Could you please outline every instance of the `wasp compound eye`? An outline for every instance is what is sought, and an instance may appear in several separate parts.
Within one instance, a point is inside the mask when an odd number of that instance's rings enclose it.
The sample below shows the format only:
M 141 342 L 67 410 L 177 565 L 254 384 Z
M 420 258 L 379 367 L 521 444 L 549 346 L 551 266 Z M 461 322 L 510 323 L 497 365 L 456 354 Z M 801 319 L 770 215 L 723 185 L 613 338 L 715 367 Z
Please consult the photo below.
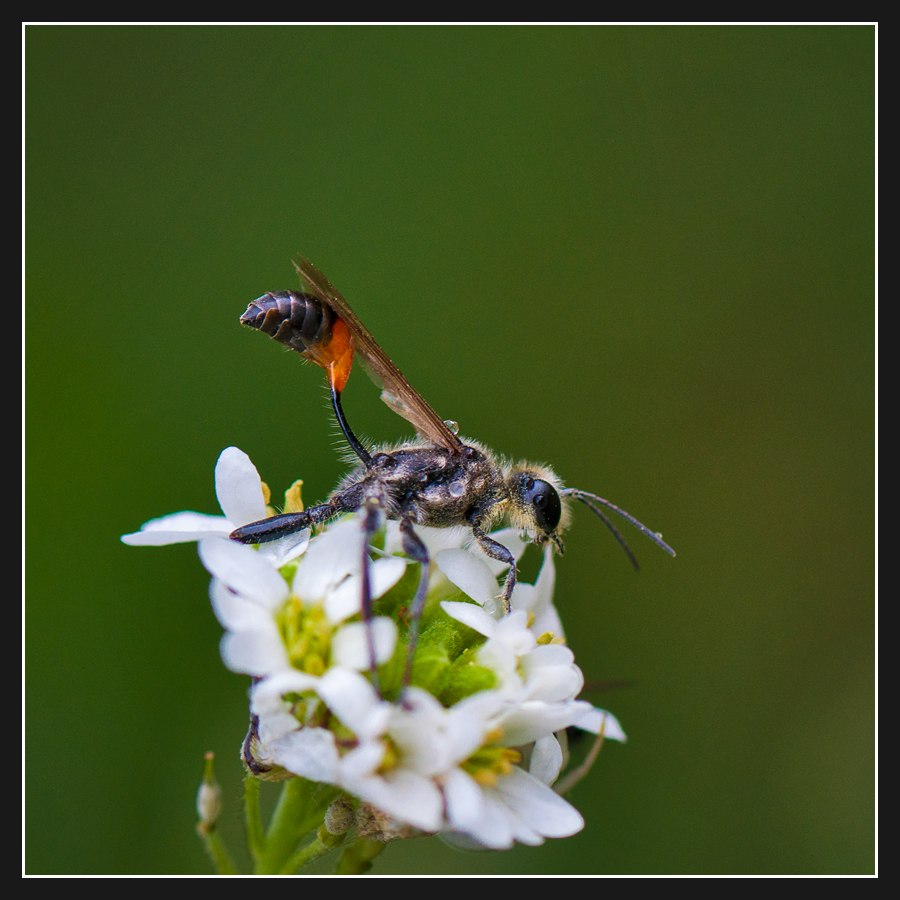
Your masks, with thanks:
M 548 534 L 554 530 L 560 522 L 561 514 L 561 501 L 558 493 L 554 487 L 546 481 L 541 479 L 535 479 L 530 476 L 524 476 L 522 480 L 522 501 L 531 508 L 537 525 L 541 530 Z

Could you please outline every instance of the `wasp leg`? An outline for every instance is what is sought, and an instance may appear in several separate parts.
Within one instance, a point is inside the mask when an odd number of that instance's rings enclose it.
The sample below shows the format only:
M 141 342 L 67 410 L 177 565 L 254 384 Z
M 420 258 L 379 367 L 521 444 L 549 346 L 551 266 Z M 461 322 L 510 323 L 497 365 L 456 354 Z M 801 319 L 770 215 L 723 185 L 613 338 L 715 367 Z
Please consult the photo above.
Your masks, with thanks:
M 332 386 L 331 395 L 333 408 L 339 425 L 350 447 L 359 458 L 366 469 L 371 468 L 372 462 L 372 458 L 366 449 L 351 430 L 344 413 L 340 401 L 341 393 Z
M 429 574 L 430 557 L 425 545 L 413 529 L 413 521 L 409 515 L 404 515 L 400 522 L 400 527 L 403 550 L 409 557 L 420 564 L 420 578 L 410 611 L 407 657 L 401 691 L 405 693 L 410 683 L 411 673 L 417 643 L 420 620 L 426 599 Z
M 511 598 L 517 579 L 517 571 L 515 558 L 508 548 L 487 536 L 478 525 L 471 524 L 473 534 L 482 550 L 490 557 L 508 565 L 509 569 L 505 581 L 502 595 L 504 614 L 508 615 L 511 611 Z
M 243 544 L 256 544 L 270 542 L 300 531 L 315 524 L 321 524 L 345 511 L 343 505 L 333 501 L 315 506 L 301 512 L 282 514 L 247 524 L 232 531 L 228 537 Z
M 377 667 L 376 651 L 372 623 L 372 603 L 370 570 L 369 549 L 371 541 L 381 524 L 381 515 L 379 506 L 375 502 L 367 501 L 364 505 L 365 514 L 363 520 L 364 539 L 362 547 L 361 585 L 361 611 L 366 630 L 372 681 L 377 694 L 381 697 Z

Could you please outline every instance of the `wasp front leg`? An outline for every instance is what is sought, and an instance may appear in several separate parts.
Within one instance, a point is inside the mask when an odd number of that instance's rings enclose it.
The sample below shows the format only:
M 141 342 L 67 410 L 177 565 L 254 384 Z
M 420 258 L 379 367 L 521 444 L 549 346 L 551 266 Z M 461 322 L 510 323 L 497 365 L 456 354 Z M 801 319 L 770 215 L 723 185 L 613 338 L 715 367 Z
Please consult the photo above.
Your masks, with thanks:
M 515 558 L 508 548 L 491 538 L 476 524 L 471 524 L 472 532 L 482 550 L 490 557 L 504 563 L 509 566 L 504 585 L 502 596 L 504 615 L 508 615 L 511 611 L 511 597 L 517 581 L 517 570 Z

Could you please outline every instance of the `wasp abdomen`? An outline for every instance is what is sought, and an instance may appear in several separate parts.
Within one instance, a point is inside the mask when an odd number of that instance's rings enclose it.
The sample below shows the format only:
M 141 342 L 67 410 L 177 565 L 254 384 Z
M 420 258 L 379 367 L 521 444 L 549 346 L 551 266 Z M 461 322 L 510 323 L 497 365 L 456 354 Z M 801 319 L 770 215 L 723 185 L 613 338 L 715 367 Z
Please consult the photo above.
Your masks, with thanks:
M 267 292 L 252 302 L 240 319 L 241 323 L 257 329 L 300 353 L 326 345 L 330 342 L 333 335 L 332 328 L 337 317 L 331 308 L 313 295 L 291 291 Z

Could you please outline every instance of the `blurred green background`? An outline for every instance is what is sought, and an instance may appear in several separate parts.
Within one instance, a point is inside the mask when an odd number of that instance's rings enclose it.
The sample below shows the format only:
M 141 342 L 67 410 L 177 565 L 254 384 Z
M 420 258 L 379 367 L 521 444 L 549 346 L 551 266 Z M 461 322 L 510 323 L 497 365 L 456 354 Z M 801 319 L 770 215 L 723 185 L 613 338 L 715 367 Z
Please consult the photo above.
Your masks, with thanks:
M 233 443 L 248 452 L 277 495 L 302 476 L 308 501 L 324 498 L 342 473 L 321 374 L 237 323 L 247 303 L 265 291 L 298 286 L 289 258 L 300 250 L 328 274 L 412 382 L 443 415 L 503 454 L 551 462 L 567 484 L 603 494 L 663 534 L 679 553 L 673 561 L 634 532 L 628 536 L 644 567 L 639 576 L 590 512 L 579 508 L 559 565 L 558 599 L 575 654 L 588 679 L 631 678 L 633 687 L 588 697 L 618 714 L 630 743 L 606 747 L 592 774 L 569 795 L 588 823 L 577 837 L 501 853 L 463 854 L 432 838 L 391 845 L 376 863 L 376 873 L 872 873 L 875 869 L 874 338 L 874 27 L 28 27 L 25 32 L 26 522 L 26 873 L 205 873 L 211 870 L 194 832 L 194 800 L 205 750 L 215 750 L 225 797 L 223 832 L 242 861 L 239 746 L 246 727 L 246 679 L 224 670 L 196 547 L 128 548 L 118 538 L 152 517 L 183 509 L 217 513 L 212 471 L 219 451 Z M 375 440 L 396 440 L 410 432 L 356 372 L 343 402 L 354 427 Z

